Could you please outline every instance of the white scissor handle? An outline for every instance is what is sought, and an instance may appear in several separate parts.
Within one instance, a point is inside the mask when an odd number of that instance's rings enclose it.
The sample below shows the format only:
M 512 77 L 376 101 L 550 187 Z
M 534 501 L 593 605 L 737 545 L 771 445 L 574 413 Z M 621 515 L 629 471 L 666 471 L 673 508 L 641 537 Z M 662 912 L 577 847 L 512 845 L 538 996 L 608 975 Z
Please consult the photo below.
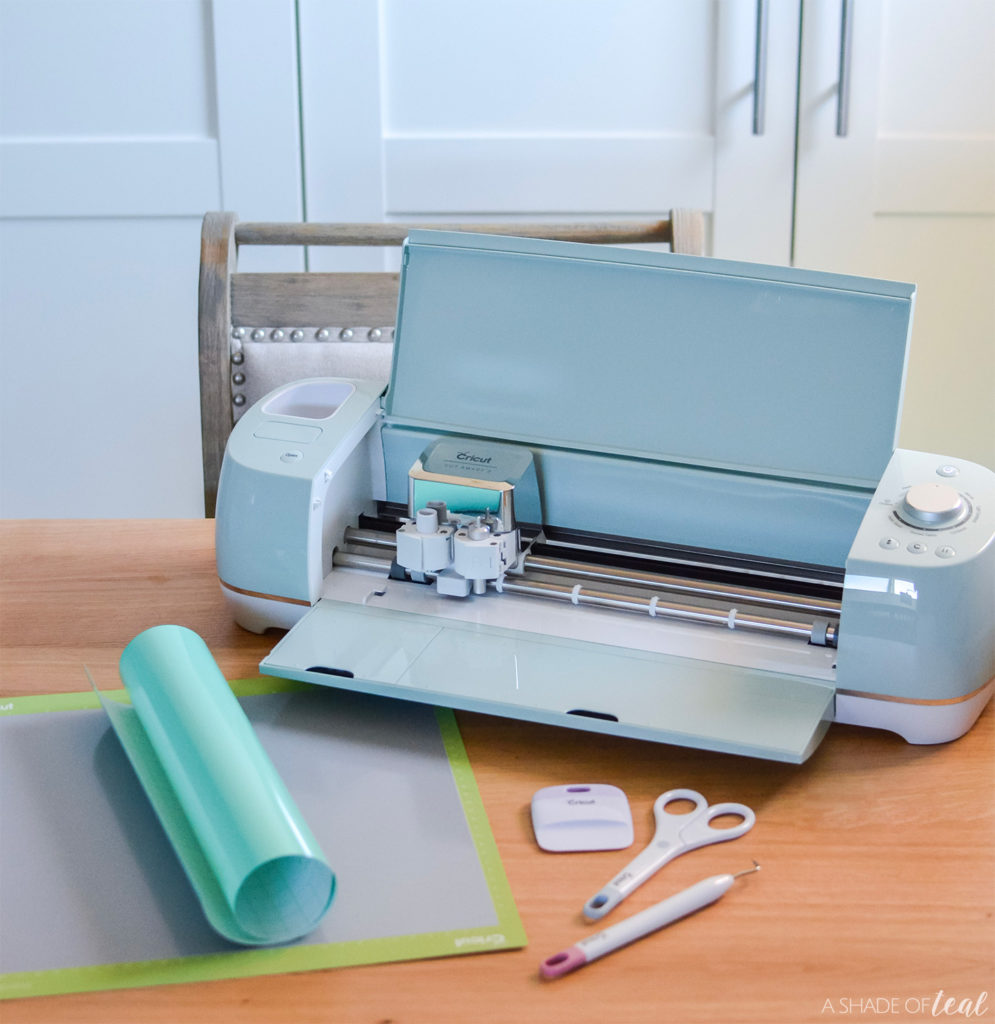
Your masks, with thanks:
M 620 873 L 584 904 L 583 913 L 589 920 L 598 920 L 620 903 L 626 896 L 650 877 L 669 860 L 682 851 L 682 847 L 673 847 L 661 851 L 654 840 L 623 869 Z
M 703 813 L 707 808 L 707 801 L 700 793 L 687 789 L 676 789 L 664 793 L 654 801 L 653 809 L 656 825 L 656 831 L 649 845 L 614 878 L 583 905 L 583 913 L 590 920 L 598 920 L 612 910 L 630 893 L 654 874 L 670 860 L 684 852 L 685 848 L 680 835 L 682 827 L 691 819 Z M 674 814 L 665 810 L 667 805 L 678 800 L 689 800 L 696 806 L 691 812 Z
M 733 840 L 743 835 L 752 829 L 756 821 L 755 814 L 749 807 L 738 803 L 728 802 L 709 806 L 705 812 L 695 816 L 680 829 L 680 840 L 684 851 L 696 849 L 709 844 Z M 742 821 L 728 828 L 714 828 L 711 824 L 715 819 L 726 815 L 734 815 L 742 817 Z
M 658 797 L 653 807 L 657 830 L 651 843 L 614 878 L 584 904 L 583 913 L 589 920 L 598 920 L 606 915 L 630 893 L 671 860 L 682 853 L 713 843 L 735 839 L 749 831 L 755 823 L 755 813 L 749 808 L 739 803 L 725 803 L 709 807 L 705 798 L 697 791 L 686 789 L 673 789 Z M 721 815 L 740 815 L 744 821 L 728 829 L 712 828 L 710 822 Z M 678 800 L 689 800 L 695 804 L 695 809 L 682 813 L 672 813 L 665 810 L 667 805 Z
M 707 799 L 700 793 L 690 789 L 674 789 L 664 793 L 654 801 L 653 810 L 656 826 L 656 832 L 653 841 L 654 845 L 662 841 L 677 842 L 683 829 L 693 820 L 704 814 L 708 809 Z M 666 810 L 667 806 L 678 801 L 689 801 L 695 805 L 693 809 L 685 812 L 671 812 Z

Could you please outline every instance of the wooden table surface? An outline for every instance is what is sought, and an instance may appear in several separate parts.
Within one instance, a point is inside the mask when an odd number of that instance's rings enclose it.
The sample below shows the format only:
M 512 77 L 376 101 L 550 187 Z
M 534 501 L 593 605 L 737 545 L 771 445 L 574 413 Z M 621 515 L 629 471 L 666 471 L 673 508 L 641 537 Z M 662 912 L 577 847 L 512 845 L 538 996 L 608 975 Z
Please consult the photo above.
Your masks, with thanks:
M 995 715 L 990 705 L 969 735 L 952 744 L 918 748 L 886 733 L 836 725 L 807 764 L 791 766 L 464 713 L 457 718 L 529 941 L 525 950 L 237 980 L 9 1001 L 0 1005 L 3 1023 L 55 1021 L 129 1022 L 324 1021 L 340 1024 L 486 1022 L 791 1022 L 846 1020 L 904 1021 L 995 1018 Z M 0 696 L 85 690 L 84 661 L 105 686 L 117 685 L 117 659 L 128 640 L 147 627 L 173 621 L 201 633 L 228 678 L 252 676 L 275 639 L 243 632 L 229 617 L 215 576 L 211 521 L 54 521 L 0 522 L 0 571 L 2 575 Z M 706 876 L 746 868 L 755 857 L 763 871 L 742 879 L 719 904 L 561 980 L 542 982 L 537 963 L 591 931 L 578 909 L 651 836 L 654 797 L 674 786 L 697 788 L 713 802 L 735 799 L 756 809 L 757 827 L 736 844 L 711 846 L 675 861 L 629 898 L 625 912 L 635 912 Z M 545 854 L 534 844 L 528 809 L 532 794 L 541 787 L 570 782 L 612 782 L 628 794 L 636 825 L 636 844 L 629 852 Z

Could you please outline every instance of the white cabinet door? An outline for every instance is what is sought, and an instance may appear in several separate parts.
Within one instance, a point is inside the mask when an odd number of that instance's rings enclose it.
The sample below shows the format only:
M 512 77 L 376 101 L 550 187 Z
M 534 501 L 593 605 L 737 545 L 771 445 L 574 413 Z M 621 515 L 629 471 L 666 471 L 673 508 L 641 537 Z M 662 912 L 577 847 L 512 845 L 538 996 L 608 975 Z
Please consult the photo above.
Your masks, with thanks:
M 300 0 L 302 98 L 308 219 L 315 220 L 434 219 L 652 217 L 678 205 L 713 212 L 717 254 L 787 262 L 790 245 L 799 0 L 769 0 L 766 131 L 752 134 L 757 22 L 756 0 L 722 0 L 689 4 L 680 0 L 509 0 L 497 5 L 467 4 L 458 0 L 383 1 Z M 312 254 L 312 265 L 343 266 L 343 253 Z
M 196 324 L 199 232 L 203 212 L 227 205 L 257 218 L 300 219 L 301 213 L 294 0 L 5 0 L 0 7 L 0 296 L 0 516 L 195 516 L 203 514 Z
M 799 120 L 795 264 L 802 266 L 909 281 L 918 285 L 901 441 L 907 447 L 967 458 L 995 468 L 995 151 L 995 7 L 989 0 L 953 0 L 939 5 L 931 0 L 853 0 L 849 118 L 845 134 L 838 134 L 841 0 L 806 0 L 803 19 Z

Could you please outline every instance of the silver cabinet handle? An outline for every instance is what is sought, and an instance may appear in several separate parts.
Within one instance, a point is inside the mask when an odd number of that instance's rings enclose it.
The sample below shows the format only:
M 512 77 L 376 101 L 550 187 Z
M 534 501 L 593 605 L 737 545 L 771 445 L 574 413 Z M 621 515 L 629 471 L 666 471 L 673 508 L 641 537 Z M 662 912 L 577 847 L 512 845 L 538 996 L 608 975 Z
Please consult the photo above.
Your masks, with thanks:
M 755 71 L 753 95 L 753 135 L 759 136 L 764 134 L 765 126 L 767 79 L 768 47 L 768 0 L 756 0 L 755 63 Z
M 840 32 L 839 73 L 837 89 L 837 104 L 836 135 L 843 138 L 848 134 L 849 120 L 851 73 L 854 0 L 842 0 Z

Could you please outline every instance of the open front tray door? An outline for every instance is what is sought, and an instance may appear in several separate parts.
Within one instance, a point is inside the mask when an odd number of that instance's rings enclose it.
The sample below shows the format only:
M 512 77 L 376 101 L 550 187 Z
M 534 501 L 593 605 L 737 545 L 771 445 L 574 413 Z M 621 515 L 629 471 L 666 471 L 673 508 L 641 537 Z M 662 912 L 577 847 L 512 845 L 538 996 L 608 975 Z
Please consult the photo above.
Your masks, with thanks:
M 322 600 L 288 633 L 260 665 L 264 673 L 402 699 L 618 735 L 796 763 L 806 760 L 821 740 L 833 715 L 835 690 L 831 684 L 789 675 L 523 632 L 514 630 L 326 599 Z

